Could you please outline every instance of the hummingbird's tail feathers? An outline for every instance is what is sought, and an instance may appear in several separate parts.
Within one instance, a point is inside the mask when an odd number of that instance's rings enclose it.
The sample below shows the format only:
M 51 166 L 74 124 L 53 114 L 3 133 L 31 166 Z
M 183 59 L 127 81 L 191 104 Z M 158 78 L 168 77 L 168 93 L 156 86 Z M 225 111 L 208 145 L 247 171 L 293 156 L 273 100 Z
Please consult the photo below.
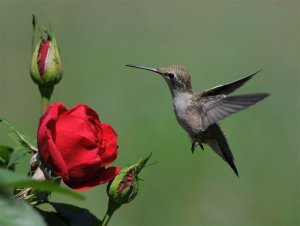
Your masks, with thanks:
M 257 94 L 252 94 L 233 96 L 228 96 L 217 98 L 210 99 L 203 101 L 201 105 L 201 109 L 205 112 L 204 113 L 201 118 L 201 127 L 202 131 L 206 130 L 209 126 L 217 122 L 230 115 L 240 111 L 262 100 L 268 96 L 270 95 L 265 93 L 264 93 L 261 93 Z
M 223 158 L 224 161 L 228 163 L 237 176 L 239 176 L 238 171 L 234 163 L 234 158 L 231 151 L 226 139 L 226 138 L 221 129 L 217 124 L 214 124 L 209 127 L 210 133 L 213 137 L 211 137 L 207 143 L 219 156 Z
M 249 80 L 255 75 L 261 71 L 260 69 L 259 71 L 240 79 L 233 82 L 222 85 L 217 86 L 202 92 L 201 95 L 201 97 L 213 96 L 222 94 L 227 95 L 231 93 L 240 87 Z

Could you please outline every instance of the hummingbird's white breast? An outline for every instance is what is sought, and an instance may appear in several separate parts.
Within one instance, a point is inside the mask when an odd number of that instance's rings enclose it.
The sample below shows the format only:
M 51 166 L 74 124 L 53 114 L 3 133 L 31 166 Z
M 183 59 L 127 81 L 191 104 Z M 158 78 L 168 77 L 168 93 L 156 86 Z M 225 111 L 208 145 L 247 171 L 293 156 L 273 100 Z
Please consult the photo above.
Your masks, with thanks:
M 182 128 L 186 131 L 191 135 L 196 134 L 198 134 L 200 130 L 200 122 L 201 118 L 199 113 L 195 108 L 193 105 L 193 101 L 192 100 L 193 94 L 191 93 L 174 93 L 173 99 L 173 103 L 174 109 L 178 123 L 182 126 Z
M 191 103 L 191 99 L 193 95 L 194 94 L 188 93 L 174 93 L 173 104 L 175 109 L 179 111 L 184 110 L 191 104 L 190 101 Z

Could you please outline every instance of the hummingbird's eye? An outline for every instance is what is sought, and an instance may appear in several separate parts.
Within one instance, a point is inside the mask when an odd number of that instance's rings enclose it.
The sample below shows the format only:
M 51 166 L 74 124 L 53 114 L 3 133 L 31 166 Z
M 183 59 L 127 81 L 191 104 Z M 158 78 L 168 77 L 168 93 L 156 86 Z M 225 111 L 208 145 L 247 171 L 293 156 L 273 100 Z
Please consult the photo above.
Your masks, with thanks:
M 167 73 L 167 76 L 171 79 L 175 78 L 174 77 L 174 74 L 171 73 Z

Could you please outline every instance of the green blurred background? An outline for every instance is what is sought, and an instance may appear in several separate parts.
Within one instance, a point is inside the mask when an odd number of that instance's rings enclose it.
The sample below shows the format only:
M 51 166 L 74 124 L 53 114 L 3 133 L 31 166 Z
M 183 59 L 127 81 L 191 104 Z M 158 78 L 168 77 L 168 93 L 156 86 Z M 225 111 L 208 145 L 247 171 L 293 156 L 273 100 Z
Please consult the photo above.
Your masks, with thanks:
M 300 52 L 300 1 L 120 1 L 8 1 L 0 0 L 1 34 L 0 47 L 0 116 L 6 118 L 24 133 L 35 136 L 40 110 L 39 92 L 29 77 L 31 30 L 31 14 L 35 11 L 41 24 L 47 25 L 46 11 L 52 22 L 61 51 L 64 67 L 64 76 L 60 84 L 56 86 L 52 101 L 63 101 L 69 108 L 78 103 L 86 103 L 98 112 L 101 120 L 112 125 L 119 134 L 119 155 L 114 165 L 125 166 L 147 155 L 151 151 L 155 152 L 152 159 L 156 164 L 144 170 L 139 194 L 134 201 L 118 210 L 109 225 L 169 226 L 195 225 L 216 226 L 300 226 L 300 189 L 299 154 L 300 102 L 299 98 Z M 240 178 L 236 177 L 230 168 L 215 154 L 208 147 L 192 155 L 190 151 L 191 142 L 177 123 L 172 109 L 171 96 L 164 81 L 158 75 L 125 67 L 128 63 L 152 66 L 165 66 L 171 64 L 183 64 L 191 71 L 195 90 L 203 90 L 222 83 L 232 81 L 261 69 L 260 73 L 236 93 L 265 92 L 272 93 L 269 98 L 249 109 L 221 122 L 235 156 L 235 161 L 240 173 Z M 52 200 L 74 204 L 89 209 L 101 219 L 108 205 L 104 185 L 83 192 L 87 200 L 78 201 L 57 195 L 52 195 Z M 6 135 L 7 129 L 0 127 L 0 143 L 12 144 Z M 26 169 L 28 162 L 20 164 L 19 170 Z

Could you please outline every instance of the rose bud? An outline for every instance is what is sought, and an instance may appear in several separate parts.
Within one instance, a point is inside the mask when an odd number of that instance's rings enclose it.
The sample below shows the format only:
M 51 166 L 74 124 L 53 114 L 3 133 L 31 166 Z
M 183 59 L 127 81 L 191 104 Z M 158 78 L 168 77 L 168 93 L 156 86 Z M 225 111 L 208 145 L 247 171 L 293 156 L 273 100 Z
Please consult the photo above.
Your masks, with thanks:
M 37 17 L 33 14 L 32 21 L 33 30 L 32 37 L 32 52 L 33 54 L 31 64 L 30 73 L 33 80 L 36 83 L 43 89 L 46 87 L 53 89 L 53 86 L 61 80 L 62 76 L 62 64 L 60 55 L 55 36 L 53 34 L 51 25 L 49 25 L 49 31 L 45 29 L 41 29 L 38 23 Z M 39 41 L 34 49 L 34 45 L 35 33 L 37 27 L 39 31 Z M 43 96 L 47 92 L 51 95 L 50 91 L 42 90 Z
M 102 225 L 107 225 L 111 218 L 113 214 L 121 205 L 129 202 L 133 200 L 136 196 L 138 192 L 139 186 L 139 180 L 138 175 L 145 166 L 147 162 L 151 156 L 151 152 L 149 156 L 141 160 L 137 163 L 131 166 L 125 168 L 121 170 L 113 180 L 108 184 L 107 188 L 107 192 L 109 199 L 107 211 L 102 221 Z
M 116 133 L 110 125 L 101 123 L 96 112 L 84 104 L 79 104 L 67 111 L 63 103 L 53 103 L 40 120 L 37 137 L 38 148 L 41 162 L 64 181 L 71 188 L 80 190 L 90 188 L 107 182 L 113 179 L 118 173 L 120 169 L 116 167 L 105 168 L 116 159 L 118 146 Z
M 131 166 L 125 168 L 121 170 L 113 180 L 108 184 L 107 191 L 110 201 L 110 202 L 114 202 L 115 204 L 120 205 L 127 203 L 133 200 L 136 196 L 138 192 L 139 186 L 139 180 L 138 175 L 140 172 L 145 166 L 147 162 L 151 156 L 151 153 L 149 156 L 141 160 L 137 163 Z
M 63 71 L 62 64 L 59 52 L 54 35 L 48 34 L 47 39 L 40 39 L 33 53 L 30 73 L 33 81 L 39 85 L 48 85 L 53 86 L 61 80 Z

